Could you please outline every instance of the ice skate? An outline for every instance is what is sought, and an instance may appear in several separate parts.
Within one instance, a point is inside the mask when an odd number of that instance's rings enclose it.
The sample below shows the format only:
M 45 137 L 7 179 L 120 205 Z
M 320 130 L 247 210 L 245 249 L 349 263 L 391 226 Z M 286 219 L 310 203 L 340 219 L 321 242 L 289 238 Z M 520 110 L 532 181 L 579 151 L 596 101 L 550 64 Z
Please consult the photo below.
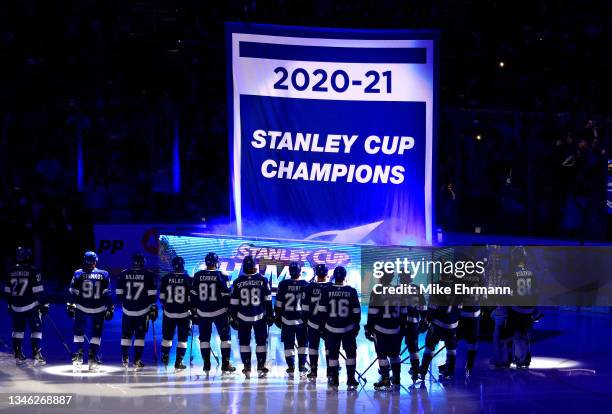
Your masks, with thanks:
M 309 382 L 316 383 L 317 379 L 317 370 L 315 369 L 311 369 L 309 373 L 306 376 Z
M 226 361 L 222 363 L 221 372 L 222 370 L 222 375 L 229 375 L 233 374 L 236 370 L 236 368 L 228 361 Z
M 409 371 L 413 384 L 419 381 L 419 370 L 415 367 L 411 367 L 409 370 Z
M 15 357 L 16 365 L 19 366 L 25 365 L 27 360 L 25 356 L 20 349 L 17 352 L 16 350 Z
M 91 372 L 95 372 L 99 371 L 100 368 L 102 363 L 99 357 L 96 355 L 90 352 L 88 358 L 89 371 Z
M 169 355 L 167 354 L 162 354 L 161 359 L 163 365 L 166 366 L 169 364 Z
M 339 380 L 337 376 L 329 376 L 328 379 L 328 388 L 334 391 L 338 391 L 339 384 Z
M 79 372 L 82 368 L 83 360 L 83 355 L 82 351 L 78 351 L 78 352 L 74 354 L 72 358 L 72 362 L 74 370 L 78 370 Z
M 46 365 L 47 361 L 46 360 L 42 354 L 41 349 L 33 351 L 34 366 L 42 366 Z
M 398 391 L 401 387 L 401 378 L 398 376 L 392 376 L 391 381 L 391 390 L 394 391 Z
M 209 373 L 211 369 L 211 362 L 209 361 L 204 361 L 203 370 L 205 373 Z
M 179 372 L 184 370 L 187 368 L 185 364 L 183 363 L 182 359 L 179 359 L 175 361 L 175 367 L 174 365 L 175 372 Z
M 373 384 L 374 389 L 377 391 L 389 391 L 391 387 L 390 377 L 386 376 L 381 376 L 379 380 Z
M 359 386 L 359 382 L 354 378 L 349 378 L 347 381 L 347 391 L 356 391 Z

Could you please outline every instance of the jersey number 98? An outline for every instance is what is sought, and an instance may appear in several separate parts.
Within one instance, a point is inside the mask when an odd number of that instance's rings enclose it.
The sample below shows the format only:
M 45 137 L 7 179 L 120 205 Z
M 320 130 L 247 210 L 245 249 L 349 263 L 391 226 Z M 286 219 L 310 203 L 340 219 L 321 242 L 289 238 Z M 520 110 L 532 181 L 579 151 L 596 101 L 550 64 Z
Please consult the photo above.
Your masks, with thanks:
M 242 306 L 248 306 L 250 305 L 255 306 L 259 306 L 261 303 L 260 290 L 256 288 L 249 289 L 243 289 L 240 291 L 241 303 Z

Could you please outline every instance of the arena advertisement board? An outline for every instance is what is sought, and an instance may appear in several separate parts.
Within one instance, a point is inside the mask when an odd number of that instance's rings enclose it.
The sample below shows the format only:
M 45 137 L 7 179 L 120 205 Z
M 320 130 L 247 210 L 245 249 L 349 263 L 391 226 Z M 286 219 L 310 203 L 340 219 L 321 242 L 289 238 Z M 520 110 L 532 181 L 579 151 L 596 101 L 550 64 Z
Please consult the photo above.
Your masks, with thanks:
M 433 227 L 432 172 L 435 139 L 437 46 L 437 32 L 400 30 L 341 30 L 228 23 L 226 27 L 229 118 L 232 189 L 232 215 L 236 222 L 237 234 L 249 236 L 288 237 L 295 239 L 324 239 L 343 243 L 406 244 L 431 244 Z
M 408 305 L 416 294 L 421 295 L 429 302 L 434 296 L 439 302 L 442 291 L 449 302 L 467 305 L 498 306 L 609 306 L 612 301 L 612 286 L 609 275 L 612 268 L 611 246 L 459 246 L 431 247 L 375 246 L 228 236 L 211 234 L 194 234 L 188 235 L 160 234 L 159 269 L 162 274 L 170 270 L 172 257 L 181 256 L 185 261 L 185 269 L 190 276 L 205 268 L 204 257 L 209 252 L 216 252 L 220 259 L 220 269 L 233 281 L 241 274 L 242 260 L 249 255 L 255 259 L 259 272 L 267 278 L 274 293 L 280 281 L 289 277 L 289 263 L 296 261 L 302 266 L 302 280 L 314 281 L 313 268 L 320 263 L 327 265 L 330 280 L 335 267 L 343 266 L 348 270 L 345 283 L 356 289 L 364 306 L 375 300 L 397 300 Z M 387 286 L 392 286 L 392 293 L 382 287 L 385 274 L 392 276 Z M 415 286 L 416 291 L 407 289 L 409 284 Z M 576 278 L 581 273 L 586 276 Z
M 184 236 L 161 234 L 160 239 L 160 252 L 159 263 L 161 271 L 171 271 L 170 262 L 174 256 L 181 256 L 185 261 L 185 269 L 192 276 L 199 270 L 205 269 L 204 257 L 209 252 L 216 252 L 220 259 L 220 270 L 227 274 L 232 281 L 241 274 L 242 259 L 250 255 L 255 258 L 259 272 L 268 279 L 273 290 L 277 287 L 279 282 L 289 277 L 288 269 L 291 262 L 296 261 L 302 265 L 302 279 L 309 281 L 313 280 L 314 274 L 313 269 L 318 264 L 326 264 L 329 270 L 328 274 L 331 278 L 334 267 L 342 265 L 347 269 L 347 276 L 346 283 L 361 291 L 360 246 L 342 245 L 327 243 L 312 243 L 305 242 L 241 238 L 229 236 L 208 235 L 196 236 Z

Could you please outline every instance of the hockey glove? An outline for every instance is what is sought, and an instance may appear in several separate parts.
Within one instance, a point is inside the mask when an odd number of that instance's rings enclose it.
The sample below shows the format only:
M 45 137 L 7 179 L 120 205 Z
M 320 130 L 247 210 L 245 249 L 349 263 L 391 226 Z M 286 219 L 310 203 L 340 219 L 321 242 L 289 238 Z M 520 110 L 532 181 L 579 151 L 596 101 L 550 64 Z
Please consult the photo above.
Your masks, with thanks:
M 111 306 L 107 308 L 105 315 L 105 320 L 108 321 L 112 320 L 114 316 L 114 305 L 111 305 Z
M 155 322 L 158 317 L 158 308 L 156 304 L 154 304 L 150 307 L 149 314 L 149 319 L 154 322 Z
M 356 338 L 359 333 L 360 329 L 360 325 L 357 323 L 356 323 L 352 331 L 352 333 Z
M 67 306 L 67 313 L 69 317 L 73 319 L 75 318 L 76 310 L 76 306 L 73 304 L 68 303 Z
M 267 316 L 266 320 L 268 327 L 270 327 L 275 323 L 275 319 L 274 316 L 270 315 L 268 316 Z
M 49 306 L 51 306 L 47 303 L 40 305 L 38 309 L 42 317 L 47 315 L 49 311 Z
M 282 322 L 280 314 L 275 317 L 274 323 L 279 329 L 282 328 Z

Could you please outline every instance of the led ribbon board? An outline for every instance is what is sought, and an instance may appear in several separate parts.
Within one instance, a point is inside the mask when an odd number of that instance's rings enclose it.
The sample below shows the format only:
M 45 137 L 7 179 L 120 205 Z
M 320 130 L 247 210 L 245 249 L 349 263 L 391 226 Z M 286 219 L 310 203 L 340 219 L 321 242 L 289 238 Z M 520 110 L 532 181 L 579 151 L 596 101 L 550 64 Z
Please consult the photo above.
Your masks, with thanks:
M 220 258 L 219 269 L 229 276 L 230 280 L 234 280 L 241 274 L 242 260 L 249 255 L 253 256 L 258 264 L 258 269 L 270 282 L 272 288 L 276 289 L 279 282 L 289 277 L 289 263 L 296 261 L 302 266 L 302 279 L 309 281 L 314 280 L 314 267 L 318 264 L 324 264 L 328 267 L 330 278 L 336 266 L 344 266 L 347 270 L 347 277 L 345 283 L 355 288 L 361 294 L 361 248 L 357 246 L 325 243 L 253 239 L 227 236 L 204 235 L 192 236 L 160 235 L 160 267 L 163 272 L 172 270 L 170 264 L 173 257 L 180 256 L 185 260 L 185 268 L 188 274 L 192 277 L 197 271 L 205 269 L 204 257 L 207 252 L 216 252 Z
M 437 37 L 435 32 L 399 30 L 387 31 L 339 30 L 229 23 L 226 27 L 228 59 L 228 88 L 232 194 L 232 215 L 237 223 L 237 234 L 310 239 L 319 238 L 343 243 L 368 242 L 379 244 L 431 243 L 433 223 L 432 175 L 436 97 Z

